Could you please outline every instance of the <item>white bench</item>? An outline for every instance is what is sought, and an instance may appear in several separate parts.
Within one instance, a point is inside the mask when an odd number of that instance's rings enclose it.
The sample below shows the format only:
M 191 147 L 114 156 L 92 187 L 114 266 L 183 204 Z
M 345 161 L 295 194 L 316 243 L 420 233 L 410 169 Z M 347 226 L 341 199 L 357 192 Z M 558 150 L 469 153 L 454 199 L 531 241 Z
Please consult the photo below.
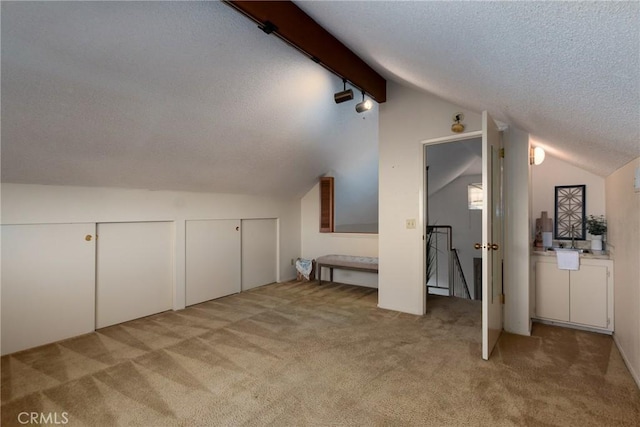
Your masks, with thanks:
M 321 268 L 325 267 L 330 269 L 330 281 L 333 282 L 333 268 L 341 269 L 368 272 L 378 274 L 378 257 L 368 257 L 345 255 L 337 255 L 333 254 L 319 257 L 316 260 L 319 284 L 322 284 L 321 273 Z

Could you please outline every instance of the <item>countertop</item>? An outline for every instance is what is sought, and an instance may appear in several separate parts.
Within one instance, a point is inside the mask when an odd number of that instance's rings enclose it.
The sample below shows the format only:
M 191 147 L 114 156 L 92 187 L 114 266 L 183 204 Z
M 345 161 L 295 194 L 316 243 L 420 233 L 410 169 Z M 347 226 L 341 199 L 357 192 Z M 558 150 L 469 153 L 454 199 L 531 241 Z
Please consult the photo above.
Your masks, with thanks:
M 608 251 L 593 251 L 589 248 L 587 253 L 581 253 L 579 258 L 590 259 L 598 259 L 609 260 L 610 256 Z M 555 257 L 556 255 L 555 250 L 546 250 L 542 248 L 533 248 L 531 252 L 531 256 L 544 256 Z

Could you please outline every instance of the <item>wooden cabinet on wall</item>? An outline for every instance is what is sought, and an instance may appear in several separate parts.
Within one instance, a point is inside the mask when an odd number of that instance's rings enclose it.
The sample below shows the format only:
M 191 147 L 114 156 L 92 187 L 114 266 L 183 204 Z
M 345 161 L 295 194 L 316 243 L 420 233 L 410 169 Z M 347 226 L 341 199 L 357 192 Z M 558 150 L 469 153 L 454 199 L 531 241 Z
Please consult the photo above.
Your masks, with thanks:
M 556 258 L 552 256 L 533 256 L 535 280 L 535 299 L 534 318 L 573 326 L 591 329 L 607 333 L 612 333 L 614 329 L 613 296 L 614 289 L 613 280 L 613 261 L 604 259 L 580 258 L 580 270 L 560 270 L 557 266 Z
M 320 199 L 320 232 L 330 233 L 334 232 L 334 177 L 321 177 L 319 185 Z

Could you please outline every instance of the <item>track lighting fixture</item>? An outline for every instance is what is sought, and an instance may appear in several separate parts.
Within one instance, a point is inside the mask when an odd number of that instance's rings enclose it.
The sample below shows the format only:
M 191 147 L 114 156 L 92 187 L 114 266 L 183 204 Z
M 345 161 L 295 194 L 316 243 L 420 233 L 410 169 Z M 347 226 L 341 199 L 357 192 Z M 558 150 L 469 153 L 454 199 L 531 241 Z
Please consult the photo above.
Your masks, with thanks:
M 334 95 L 334 99 L 337 104 L 353 99 L 353 93 L 352 89 L 346 89 L 346 84 L 347 80 L 343 79 L 344 90 L 340 92 L 335 93 Z
M 358 113 L 361 113 L 370 110 L 373 106 L 373 104 L 371 100 L 365 100 L 365 93 L 363 90 L 362 94 L 363 98 L 363 101 L 357 104 L 355 108 Z

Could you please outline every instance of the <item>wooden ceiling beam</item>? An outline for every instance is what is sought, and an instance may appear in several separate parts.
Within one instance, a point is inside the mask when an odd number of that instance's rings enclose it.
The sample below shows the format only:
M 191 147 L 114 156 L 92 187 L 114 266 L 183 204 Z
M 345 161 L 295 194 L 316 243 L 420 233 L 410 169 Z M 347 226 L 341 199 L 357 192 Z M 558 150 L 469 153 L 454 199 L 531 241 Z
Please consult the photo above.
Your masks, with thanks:
M 291 1 L 224 1 L 229 5 L 257 23 L 260 29 L 269 34 L 273 33 L 305 54 L 341 78 L 349 81 L 352 85 L 365 92 L 378 103 L 386 102 L 386 80 L 359 57 L 309 16 Z

